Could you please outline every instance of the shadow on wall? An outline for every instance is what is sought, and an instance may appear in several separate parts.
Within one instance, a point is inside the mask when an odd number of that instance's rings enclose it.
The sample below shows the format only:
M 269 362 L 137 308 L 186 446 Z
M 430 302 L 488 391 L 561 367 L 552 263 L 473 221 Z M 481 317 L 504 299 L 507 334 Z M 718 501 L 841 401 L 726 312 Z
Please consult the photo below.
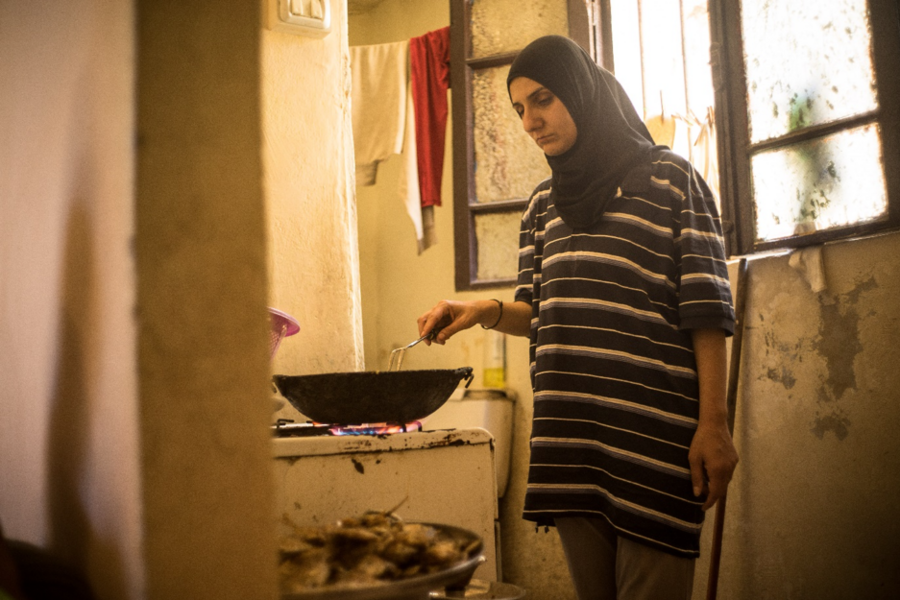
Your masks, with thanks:
M 99 367 L 95 348 L 91 347 L 91 332 L 100 329 L 96 295 L 97 279 L 94 269 L 97 251 L 92 242 L 90 217 L 84 203 L 76 200 L 72 205 L 67 224 L 61 291 L 60 338 L 56 388 L 51 405 L 48 438 L 48 500 L 50 548 L 63 564 L 82 574 L 88 573 L 88 559 L 103 562 L 106 574 L 116 574 L 104 583 L 104 589 L 115 591 L 115 597 L 127 597 L 127 589 L 120 559 L 111 546 L 98 545 L 99 533 L 92 530 L 85 504 L 89 499 L 85 497 L 84 481 L 88 481 L 89 447 L 92 408 L 90 388 L 91 377 Z M 98 557 L 97 547 L 102 548 Z

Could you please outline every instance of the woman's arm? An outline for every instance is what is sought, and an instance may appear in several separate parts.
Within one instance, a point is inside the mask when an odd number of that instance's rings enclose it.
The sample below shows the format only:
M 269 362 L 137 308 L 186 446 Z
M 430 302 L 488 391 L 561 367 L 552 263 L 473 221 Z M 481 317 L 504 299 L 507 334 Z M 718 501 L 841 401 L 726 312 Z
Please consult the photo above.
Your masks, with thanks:
M 525 302 L 504 302 L 501 307 L 499 302 L 492 300 L 458 301 L 443 300 L 418 319 L 419 335 L 423 335 L 439 327 L 439 333 L 433 341 L 441 345 L 445 344 L 450 337 L 460 331 L 478 325 L 498 330 L 507 334 L 527 337 L 530 331 L 531 313 L 531 305 Z
M 725 339 L 725 332 L 720 329 L 694 329 L 692 333 L 699 383 L 699 418 L 698 427 L 691 444 L 689 454 L 692 482 L 696 496 L 709 491 L 702 510 L 708 510 L 724 495 L 739 460 L 728 426 L 728 413 L 726 401 L 726 377 L 727 373 Z

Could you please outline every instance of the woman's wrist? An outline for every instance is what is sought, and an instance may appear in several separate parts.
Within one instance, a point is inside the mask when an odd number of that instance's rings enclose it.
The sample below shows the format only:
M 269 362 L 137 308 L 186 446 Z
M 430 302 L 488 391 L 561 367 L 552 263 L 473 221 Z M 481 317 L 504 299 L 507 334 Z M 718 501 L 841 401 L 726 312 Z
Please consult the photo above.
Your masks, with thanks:
M 497 327 L 502 319 L 503 313 L 503 301 L 497 299 L 493 299 L 486 301 L 487 305 L 482 314 L 482 318 L 479 323 L 483 329 L 493 329 Z

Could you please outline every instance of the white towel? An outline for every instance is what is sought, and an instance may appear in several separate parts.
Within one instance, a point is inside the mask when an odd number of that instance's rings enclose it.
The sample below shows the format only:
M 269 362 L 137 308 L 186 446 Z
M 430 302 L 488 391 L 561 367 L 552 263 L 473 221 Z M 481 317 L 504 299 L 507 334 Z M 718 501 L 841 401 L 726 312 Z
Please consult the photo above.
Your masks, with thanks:
M 827 290 L 827 284 L 824 266 L 822 245 L 802 248 L 792 252 L 789 259 L 789 265 L 799 273 L 806 281 L 810 286 L 813 293 L 817 294 Z
M 349 47 L 352 77 L 351 106 L 357 174 L 357 183 L 362 186 L 375 184 L 378 163 L 385 160 L 391 155 L 400 153 L 403 147 L 407 116 L 408 60 L 409 40 L 393 43 Z
M 427 223 L 423 218 L 418 171 L 415 118 L 411 84 L 408 74 L 408 60 L 409 40 L 401 42 L 350 47 L 352 80 L 351 105 L 355 153 L 357 185 L 367 186 L 376 184 L 378 164 L 395 154 L 401 155 L 397 193 L 413 223 L 419 254 L 436 242 L 432 211 L 426 213 Z
M 417 253 L 420 254 L 434 243 L 434 228 L 432 220 L 427 236 L 423 222 L 423 209 L 421 205 L 421 195 L 419 182 L 415 119 L 413 104 L 412 85 L 407 85 L 407 106 L 406 121 L 402 160 L 399 177 L 398 194 L 403 202 L 414 226 L 417 243 Z

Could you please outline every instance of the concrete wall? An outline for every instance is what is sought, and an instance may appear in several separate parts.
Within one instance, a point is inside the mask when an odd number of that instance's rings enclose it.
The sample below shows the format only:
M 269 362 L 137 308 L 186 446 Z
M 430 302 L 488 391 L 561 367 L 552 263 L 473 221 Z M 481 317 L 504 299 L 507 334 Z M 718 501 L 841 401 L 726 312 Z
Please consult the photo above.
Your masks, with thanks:
M 273 503 L 268 426 L 270 415 L 268 400 L 266 225 L 260 146 L 260 5 L 238 1 L 181 3 L 141 0 L 137 12 L 137 119 L 136 252 L 138 271 L 138 359 L 145 566 L 148 598 L 267 598 L 275 594 Z
M 735 437 L 742 460 L 728 494 L 719 597 L 748 599 L 784 598 L 896 598 L 900 593 L 900 523 L 895 510 L 900 492 L 900 449 L 895 438 L 900 424 L 900 349 L 895 341 L 900 329 L 900 234 L 829 245 L 823 251 L 826 291 L 814 294 L 806 279 L 789 265 L 789 256 L 763 258 L 751 263 Z M 705 588 L 705 564 L 701 564 L 701 577 Z
M 334 31 L 322 40 L 261 31 L 258 3 L 105 2 L 81 0 L 50 9 L 36 3 L 0 2 L 0 412 L 0 514 L 6 534 L 56 551 L 86 573 L 100 598 L 275 598 L 275 535 L 269 433 L 272 416 L 266 304 L 276 306 L 296 316 L 304 327 L 302 344 L 284 343 L 278 357 L 286 371 L 351 369 L 362 364 L 362 352 L 349 127 L 347 51 L 346 4 L 333 0 Z

